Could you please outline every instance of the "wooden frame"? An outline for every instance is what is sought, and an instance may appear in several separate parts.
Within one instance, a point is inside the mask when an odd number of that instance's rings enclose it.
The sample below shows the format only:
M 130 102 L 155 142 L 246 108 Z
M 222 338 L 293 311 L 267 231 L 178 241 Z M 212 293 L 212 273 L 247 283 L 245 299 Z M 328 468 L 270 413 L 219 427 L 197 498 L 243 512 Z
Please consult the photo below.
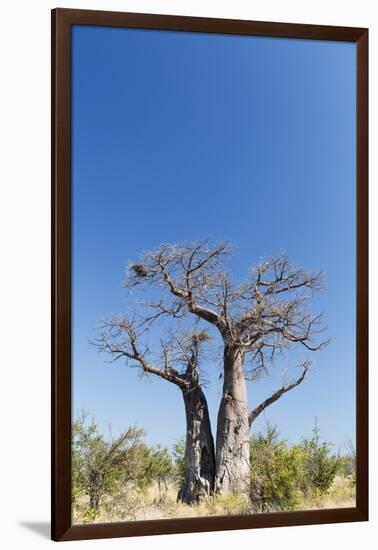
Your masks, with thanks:
M 368 517 L 368 29 L 359 28 L 244 21 L 174 16 L 63 9 L 52 10 L 52 538 L 57 541 L 143 535 L 268 527 L 357 521 L 366 521 Z M 355 42 L 357 46 L 357 263 L 357 350 L 356 354 L 357 376 L 356 402 L 357 418 L 357 495 L 355 508 L 261 514 L 246 516 L 196 518 L 85 525 L 71 525 L 70 439 L 71 419 L 71 201 L 70 178 L 71 170 L 70 147 L 70 29 L 73 24 L 156 29 L 296 38 L 318 39 Z

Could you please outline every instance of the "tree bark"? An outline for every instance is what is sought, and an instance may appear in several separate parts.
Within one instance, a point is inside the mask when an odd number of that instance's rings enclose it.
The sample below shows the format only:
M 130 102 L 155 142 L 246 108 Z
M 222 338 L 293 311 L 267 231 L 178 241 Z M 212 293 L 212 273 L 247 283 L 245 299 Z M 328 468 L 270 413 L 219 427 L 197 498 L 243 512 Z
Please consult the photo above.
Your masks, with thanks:
M 185 463 L 186 468 L 184 486 L 179 490 L 178 499 L 188 504 L 193 504 L 212 494 L 214 488 L 215 466 L 215 453 L 207 402 L 206 398 L 200 386 L 196 385 L 187 390 L 183 390 L 183 396 L 185 405 L 187 429 L 186 434 Z
M 100 498 L 97 492 L 93 492 L 91 491 L 89 496 L 90 498 L 89 507 L 92 509 L 98 510 L 99 506 Z
M 231 493 L 249 494 L 250 476 L 249 431 L 249 414 L 246 384 L 243 365 L 244 359 L 243 352 L 237 347 L 226 345 L 224 355 L 224 375 L 223 394 L 218 414 L 216 448 L 216 463 L 215 492 L 225 496 Z

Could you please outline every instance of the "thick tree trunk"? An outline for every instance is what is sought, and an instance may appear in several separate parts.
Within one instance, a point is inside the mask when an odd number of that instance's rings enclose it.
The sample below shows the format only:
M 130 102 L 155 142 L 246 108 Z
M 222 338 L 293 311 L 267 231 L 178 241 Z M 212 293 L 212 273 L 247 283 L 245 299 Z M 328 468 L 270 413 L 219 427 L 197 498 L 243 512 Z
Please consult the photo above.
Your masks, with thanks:
M 223 496 L 232 493 L 249 494 L 250 476 L 249 435 L 249 428 L 247 390 L 243 366 L 243 353 L 236 347 L 226 346 L 224 354 L 224 375 L 223 394 L 218 414 L 216 450 L 216 466 L 215 491 Z
M 186 436 L 185 463 L 186 463 L 185 482 L 178 495 L 178 499 L 188 504 L 192 504 L 212 494 L 214 488 L 215 466 L 215 458 L 214 443 L 212 434 L 207 402 L 204 394 L 200 386 L 196 385 L 190 389 L 183 391 L 183 395 L 185 406 L 187 427 Z

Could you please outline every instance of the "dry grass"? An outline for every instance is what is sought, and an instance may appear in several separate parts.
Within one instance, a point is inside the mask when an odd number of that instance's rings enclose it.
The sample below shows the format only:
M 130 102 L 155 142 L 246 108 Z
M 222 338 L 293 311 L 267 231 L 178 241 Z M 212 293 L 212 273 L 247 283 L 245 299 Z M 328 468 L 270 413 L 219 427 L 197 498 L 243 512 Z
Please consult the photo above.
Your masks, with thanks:
M 355 483 L 352 479 L 337 475 L 328 494 L 326 495 L 320 496 L 305 500 L 301 509 L 305 510 L 338 508 L 351 507 L 356 507 Z
M 215 495 L 196 505 L 190 506 L 176 501 L 177 488 L 173 483 L 168 486 L 166 491 L 160 493 L 156 483 L 144 490 L 129 487 L 124 493 L 114 497 L 104 499 L 98 512 L 88 509 L 88 500 L 85 496 L 78 499 L 74 507 L 73 520 L 75 524 L 90 523 L 107 523 L 112 522 L 194 517 L 224 515 L 241 515 L 253 513 L 250 501 L 241 495 L 231 495 L 227 497 L 222 497 Z M 304 510 L 349 507 L 355 507 L 355 486 L 351 479 L 339 476 L 335 480 L 331 489 L 327 495 L 305 499 L 301 504 L 300 509 Z

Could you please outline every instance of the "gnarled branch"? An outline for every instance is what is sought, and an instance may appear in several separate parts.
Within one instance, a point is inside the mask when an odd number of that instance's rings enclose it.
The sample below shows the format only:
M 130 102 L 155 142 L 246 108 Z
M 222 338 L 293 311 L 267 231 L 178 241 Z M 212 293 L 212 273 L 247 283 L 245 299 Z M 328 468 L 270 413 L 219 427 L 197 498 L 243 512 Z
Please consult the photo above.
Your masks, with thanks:
M 141 330 L 135 318 L 130 320 L 117 317 L 113 317 L 103 322 L 102 329 L 100 333 L 93 343 L 99 351 L 109 354 L 113 361 L 123 358 L 134 363 L 142 372 L 155 375 L 178 386 L 181 390 L 186 391 L 195 383 L 199 385 L 199 362 L 203 344 L 209 337 L 205 331 L 194 332 L 190 331 L 178 334 L 172 334 L 168 340 L 161 342 L 161 357 L 163 368 L 157 367 L 147 359 L 148 349 L 144 352 L 140 351 Z
M 99 352 L 103 352 L 111 355 L 114 361 L 122 358 L 133 361 L 136 366 L 137 366 L 145 373 L 153 374 L 159 377 L 177 385 L 182 389 L 186 389 L 187 383 L 183 377 L 173 368 L 160 368 L 153 365 L 146 359 L 146 354 L 140 351 L 138 341 L 139 337 L 138 332 L 138 326 L 135 319 L 131 320 L 113 317 L 103 322 L 101 333 L 93 342 Z
M 156 286 L 167 290 L 170 295 L 180 300 L 181 304 L 187 311 L 224 331 L 224 323 L 221 310 L 216 311 L 210 308 L 206 298 L 206 290 L 211 284 L 214 279 L 214 274 L 219 275 L 218 270 L 229 251 L 228 243 L 222 243 L 209 247 L 209 239 L 192 243 L 179 245 L 166 244 L 162 245 L 156 250 L 145 252 L 141 255 L 140 262 L 129 264 L 125 284 L 127 288 L 144 285 Z M 159 316 L 165 314 L 170 315 L 171 311 L 178 307 L 174 305 L 167 299 L 159 302 L 159 312 L 154 315 Z M 156 304 L 144 303 L 146 307 L 156 308 Z
M 257 417 L 269 406 L 275 402 L 286 393 L 301 384 L 305 378 L 309 370 L 310 365 L 310 361 L 306 361 L 301 365 L 302 371 L 300 376 L 290 384 L 284 385 L 273 393 L 273 394 L 263 401 L 249 413 L 249 425 L 251 426 Z
M 249 372 L 268 373 L 268 363 L 272 364 L 277 353 L 293 347 L 302 347 L 314 353 L 328 344 L 330 340 L 319 337 L 324 329 L 322 315 L 311 315 L 307 302 L 312 292 L 320 290 L 322 286 L 322 274 L 310 272 L 294 266 L 285 254 L 260 261 L 244 283 L 234 284 L 228 272 L 224 270 L 224 262 L 231 252 L 227 242 L 211 244 L 207 239 L 199 242 L 179 244 L 164 244 L 155 250 L 142 253 L 139 263 L 129 264 L 125 286 L 131 289 L 136 286 L 154 287 L 161 291 L 158 301 L 144 302 L 142 315 L 145 325 L 162 317 L 179 318 L 190 313 L 218 328 L 225 344 L 240 348 L 251 368 Z

